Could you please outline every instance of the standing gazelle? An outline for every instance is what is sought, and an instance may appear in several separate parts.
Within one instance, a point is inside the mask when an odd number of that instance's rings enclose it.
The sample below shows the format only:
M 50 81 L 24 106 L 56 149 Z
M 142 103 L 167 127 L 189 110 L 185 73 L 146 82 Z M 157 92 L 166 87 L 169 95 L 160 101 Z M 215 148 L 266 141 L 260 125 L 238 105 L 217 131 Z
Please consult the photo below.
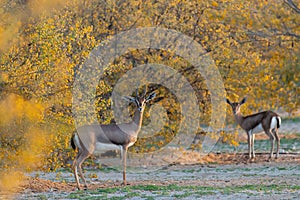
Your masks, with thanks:
M 86 125 L 78 128 L 75 132 L 71 140 L 71 144 L 74 150 L 77 149 L 78 151 L 77 155 L 74 161 L 72 166 L 74 173 L 78 189 L 80 190 L 80 185 L 77 172 L 78 171 L 84 183 L 85 190 L 87 188 L 87 184 L 81 169 L 81 165 L 84 161 L 86 159 L 96 151 L 100 149 L 107 148 L 111 148 L 120 149 L 124 152 L 121 154 L 123 158 L 123 184 L 126 185 L 126 163 L 127 149 L 131 146 L 137 141 L 137 137 L 139 132 L 141 128 L 144 109 L 147 102 L 154 98 L 156 94 L 153 92 L 147 97 L 145 97 L 146 93 L 146 89 L 143 96 L 138 96 L 138 90 L 136 90 L 136 97 L 127 96 L 122 98 L 128 101 L 134 103 L 137 107 L 134 114 L 132 122 L 119 124 L 97 125 Z
M 281 119 L 278 114 L 275 113 L 271 111 L 266 111 L 246 116 L 243 116 L 240 110 L 241 105 L 245 103 L 246 102 L 246 98 L 241 99 L 243 101 L 231 103 L 229 99 L 226 99 L 227 103 L 232 107 L 233 113 L 235 117 L 236 122 L 246 131 L 248 138 L 248 148 L 249 158 L 255 158 L 254 145 L 255 136 L 254 134 L 263 132 L 263 130 L 270 139 L 271 143 L 271 150 L 269 158 L 273 158 L 274 143 L 276 138 L 277 146 L 276 158 L 278 158 L 279 154 L 280 140 L 278 133 L 278 129 L 280 128 L 281 123 Z M 251 153 L 252 150 L 252 155 Z

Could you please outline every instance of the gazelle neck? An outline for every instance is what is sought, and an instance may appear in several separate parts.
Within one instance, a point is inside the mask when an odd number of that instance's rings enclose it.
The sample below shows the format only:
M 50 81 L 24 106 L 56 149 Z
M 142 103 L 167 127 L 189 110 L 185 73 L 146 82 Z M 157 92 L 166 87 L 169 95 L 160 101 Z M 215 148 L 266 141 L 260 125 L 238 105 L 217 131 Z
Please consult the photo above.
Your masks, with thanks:
M 241 112 L 240 111 L 234 114 L 235 118 L 235 119 L 239 125 L 241 125 L 244 119 L 244 118 Z
M 140 132 L 138 131 L 140 130 L 142 125 L 143 115 L 144 109 L 141 110 L 143 111 L 139 111 L 137 108 L 134 114 L 133 121 L 132 120 L 133 125 L 137 126 L 136 127 L 136 132 Z

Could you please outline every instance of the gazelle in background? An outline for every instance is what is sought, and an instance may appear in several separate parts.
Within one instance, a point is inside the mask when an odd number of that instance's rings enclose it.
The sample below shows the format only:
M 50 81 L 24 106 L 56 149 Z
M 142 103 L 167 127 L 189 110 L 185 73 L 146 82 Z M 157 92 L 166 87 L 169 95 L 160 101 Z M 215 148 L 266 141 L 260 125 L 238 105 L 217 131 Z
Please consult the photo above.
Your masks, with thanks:
M 273 158 L 274 143 L 276 138 L 277 146 L 276 158 L 278 158 L 279 154 L 280 143 L 280 139 L 278 134 L 278 130 L 280 127 L 281 123 L 281 119 L 278 114 L 275 113 L 271 111 L 267 111 L 261 112 L 246 116 L 245 115 L 244 117 L 240 111 L 241 104 L 242 105 L 246 102 L 246 98 L 243 98 L 240 102 L 236 102 L 232 103 L 229 99 L 226 99 L 227 102 L 232 108 L 233 113 L 235 117 L 236 122 L 246 131 L 248 138 L 248 147 L 249 159 L 253 158 L 254 160 L 255 156 L 254 147 L 255 134 L 258 133 L 265 132 L 266 136 L 267 134 L 270 139 L 271 143 L 271 150 L 269 158 Z
M 77 155 L 74 161 L 72 166 L 74 173 L 78 189 L 80 190 L 80 185 L 77 172 L 78 172 L 84 183 L 84 188 L 87 189 L 87 184 L 82 171 L 81 165 L 88 157 L 94 153 L 99 149 L 107 148 L 112 149 L 112 148 L 119 149 L 121 147 L 123 162 L 123 184 L 126 185 L 126 159 L 128 147 L 132 146 L 137 140 L 137 137 L 142 125 L 143 114 L 146 103 L 148 102 L 156 96 L 155 92 L 152 92 L 149 96 L 145 97 L 146 93 L 146 88 L 143 96 L 138 96 L 138 90 L 136 90 L 136 97 L 129 96 L 123 97 L 124 99 L 135 104 L 137 108 L 136 109 L 132 121 L 128 123 L 117 124 L 99 125 L 86 125 L 78 128 L 75 132 L 71 139 L 71 143 L 73 150 L 77 149 L 78 151 Z

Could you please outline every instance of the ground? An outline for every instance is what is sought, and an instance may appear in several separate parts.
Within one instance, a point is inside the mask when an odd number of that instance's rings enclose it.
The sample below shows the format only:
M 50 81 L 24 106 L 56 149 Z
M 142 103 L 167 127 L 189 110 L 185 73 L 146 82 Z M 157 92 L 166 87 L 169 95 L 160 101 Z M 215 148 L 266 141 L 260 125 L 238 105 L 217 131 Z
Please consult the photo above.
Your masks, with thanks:
M 211 162 L 203 164 L 176 164 L 153 170 L 149 169 L 144 172 L 139 172 L 129 171 L 127 175 L 129 185 L 122 187 L 122 175 L 120 171 L 110 168 L 104 168 L 100 170 L 94 169 L 87 169 L 86 176 L 89 181 L 89 187 L 87 191 L 78 191 L 74 182 L 74 178 L 70 172 L 66 171 L 62 171 L 58 173 L 39 173 L 38 177 L 30 177 L 19 189 L 19 194 L 13 197 L 16 199 L 97 199 L 102 198 L 121 199 L 125 197 L 128 199 L 163 199 L 175 198 L 192 199 L 230 199 L 234 198 L 243 199 L 298 199 L 300 192 L 300 156 L 291 154 L 281 155 L 278 160 L 267 161 L 267 154 L 259 154 L 255 161 L 249 162 L 244 154 L 209 154 L 207 159 Z
M 141 162 L 141 157 L 139 161 L 129 156 L 129 165 L 127 175 L 127 180 L 130 185 L 122 186 L 122 169 L 120 165 L 113 167 L 116 163 L 121 163 L 121 159 L 115 159 L 111 165 L 103 165 L 103 159 L 100 159 L 103 166 L 85 167 L 85 177 L 87 178 L 89 186 L 87 191 L 77 191 L 74 177 L 70 169 L 62 169 L 53 173 L 35 172 L 27 175 L 26 181 L 19 187 L 14 195 L 0 192 L 0 199 L 67 199 L 231 199 L 235 198 L 240 199 L 299 199 L 300 193 L 300 151 L 299 124 L 297 120 L 296 126 L 287 124 L 285 128 L 283 127 L 284 132 L 290 134 L 282 134 L 280 157 L 277 159 L 268 160 L 268 153 L 270 146 L 269 141 L 263 136 L 257 137 L 256 145 L 257 155 L 255 161 L 249 161 L 247 157 L 247 145 L 242 138 L 239 148 L 234 148 L 223 143 L 216 145 L 211 153 L 205 156 L 191 150 L 187 150 L 177 156 L 174 163 L 174 157 L 168 156 L 164 159 L 152 157 L 149 161 L 143 160 L 146 165 L 136 166 L 133 164 Z M 176 151 L 179 149 L 174 149 L 171 151 Z M 154 163 L 158 165 L 151 165 Z

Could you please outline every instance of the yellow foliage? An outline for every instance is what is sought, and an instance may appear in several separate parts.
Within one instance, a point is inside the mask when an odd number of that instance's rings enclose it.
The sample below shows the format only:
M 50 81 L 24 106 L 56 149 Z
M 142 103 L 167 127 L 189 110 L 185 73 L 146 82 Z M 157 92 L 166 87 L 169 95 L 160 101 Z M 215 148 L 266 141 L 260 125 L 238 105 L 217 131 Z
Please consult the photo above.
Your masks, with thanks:
M 216 1 L 212 1 L 211 5 L 212 3 L 212 6 L 217 7 L 218 7 L 218 3 Z
M 2 126 L 10 122 L 19 118 L 25 117 L 32 121 L 38 121 L 42 120 L 43 116 L 43 107 L 41 104 L 29 101 L 25 101 L 22 97 L 19 96 L 14 94 L 9 94 L 5 99 L 0 102 L 0 121 Z
M 235 146 L 239 146 L 238 139 L 238 132 L 237 130 L 233 133 L 228 133 L 224 131 L 221 131 L 220 136 L 222 139 L 222 141 L 228 144 L 237 147 Z
M 21 96 L 10 94 L 5 99 L 0 102 L 0 111 L 1 143 L 3 143 L 0 148 L 0 153 L 2 156 L 0 164 L 4 174 L 0 175 L 0 190 L 12 190 L 22 182 L 23 174 L 24 170 L 32 170 L 44 164 L 44 157 L 47 151 L 46 147 L 46 142 L 50 142 L 47 137 L 47 133 L 40 128 L 35 127 L 43 118 L 43 105 L 24 100 Z M 10 142 L 10 146 L 6 146 L 6 142 Z
M 0 80 L 5 81 L 3 82 L 8 82 L 9 81 L 9 77 L 8 73 L 1 73 L 1 79 Z M 1 41 L 0 43 L 1 45 Z
M 19 158 L 19 165 L 26 169 L 31 170 L 40 167 L 44 164 L 43 160 L 47 152 L 48 152 L 47 143 L 51 142 L 49 139 L 49 134 L 48 134 L 44 131 L 40 129 L 34 128 L 30 128 L 25 135 L 26 141 L 25 146 L 22 152 L 20 153 Z
M 16 190 L 19 185 L 23 183 L 24 178 L 24 174 L 23 173 L 19 171 L 9 170 L 10 171 L 0 172 L 0 191 L 4 192 L 3 191 L 12 193 Z
M 15 4 L 26 2 L 25 12 L 16 12 L 18 6 L 10 4 L 8 11 L 1 10 L 0 15 L 5 23 L 0 22 L 0 52 L 0 68 L 1 72 L 0 85 L 1 92 L 0 113 L 1 134 L 7 136 L 14 149 L 1 149 L 0 160 L 16 161 L 27 169 L 42 165 L 45 169 L 54 170 L 64 165 L 64 159 L 72 154 L 69 150 L 69 143 L 73 123 L 72 116 L 72 85 L 75 73 L 95 46 L 115 34 L 139 27 L 160 27 L 176 30 L 191 37 L 202 45 L 205 50 L 209 51 L 221 74 L 229 97 L 236 102 L 246 95 L 250 98 L 245 113 L 253 113 L 248 109 L 259 110 L 271 106 L 275 108 L 279 107 L 291 111 L 299 106 L 299 40 L 296 36 L 300 35 L 298 26 L 300 18 L 287 5 L 268 1 L 236 1 L 218 0 L 196 1 L 162 0 L 106 1 L 91 1 L 33 0 L 31 1 L 11 1 Z M 111 101 L 110 96 L 116 82 L 127 71 L 141 64 L 150 63 L 159 63 L 172 67 L 185 77 L 196 91 L 201 115 L 201 123 L 206 124 L 210 123 L 211 105 L 211 97 L 203 77 L 184 59 L 167 50 L 129 50 L 126 54 L 115 60 L 113 65 L 107 67 L 105 75 L 99 82 L 97 93 L 99 97 L 96 108 L 100 122 L 110 123 L 114 118 L 110 109 Z M 163 129 L 152 138 L 139 139 L 135 145 L 135 149 L 140 152 L 154 151 L 173 140 L 181 120 L 180 106 L 178 100 L 165 89 L 152 84 L 152 88 L 160 91 L 161 104 L 167 112 L 168 121 Z M 230 144 L 236 145 L 236 134 L 225 134 L 221 137 Z M 146 111 L 144 122 L 150 121 Z M 6 169 L 10 164 L 4 163 Z M 32 16 L 25 15 L 32 12 Z M 43 156 L 47 159 L 44 163 Z M 7 96 L 8 93 L 15 93 Z

